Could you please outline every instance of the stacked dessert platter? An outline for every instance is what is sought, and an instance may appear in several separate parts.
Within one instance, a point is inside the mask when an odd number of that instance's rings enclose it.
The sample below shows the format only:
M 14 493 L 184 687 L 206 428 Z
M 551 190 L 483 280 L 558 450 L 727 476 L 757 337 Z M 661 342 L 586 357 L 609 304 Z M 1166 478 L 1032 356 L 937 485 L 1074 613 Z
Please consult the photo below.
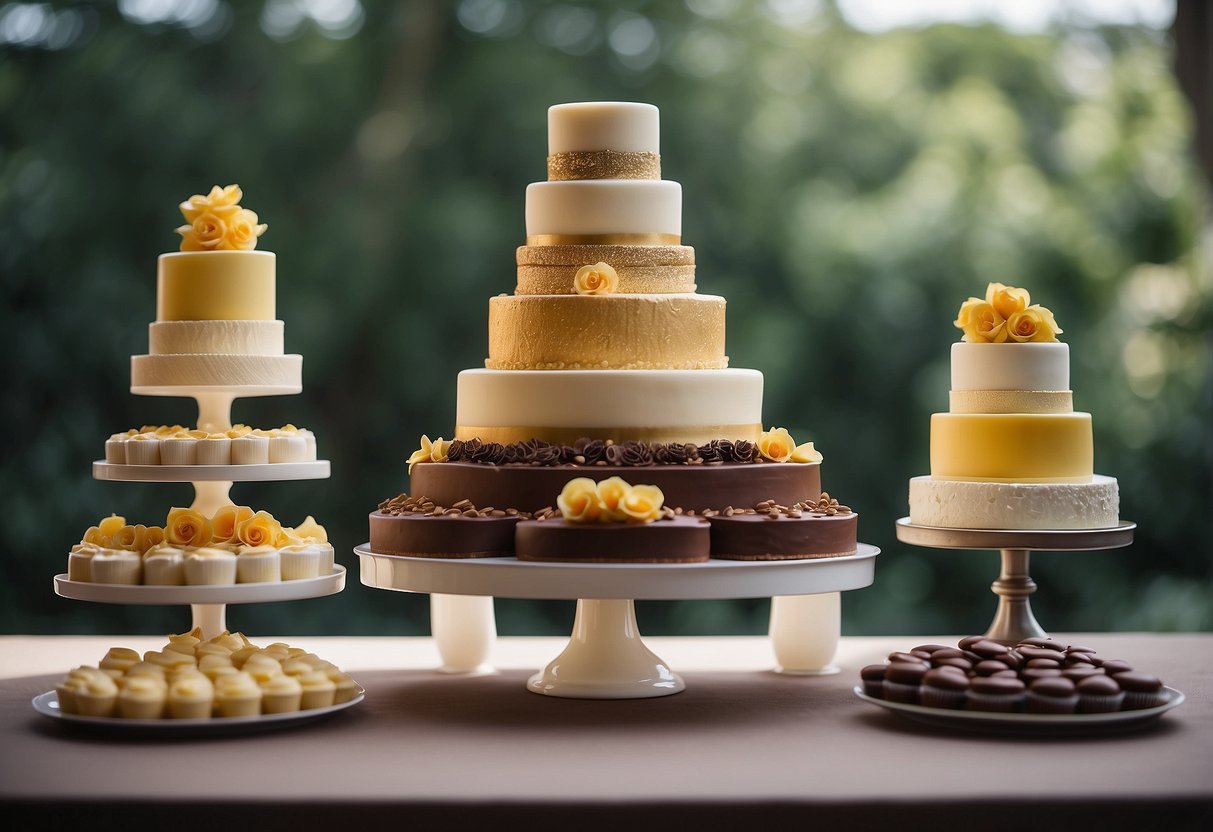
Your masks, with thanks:
M 928 547 L 1001 550 L 1002 570 L 991 589 L 999 598 L 998 609 L 986 637 L 1009 646 L 1047 635 L 1032 614 L 1029 599 L 1037 588 L 1028 571 L 1030 551 L 1073 551 L 1117 548 L 1131 544 L 1135 523 L 1120 520 L 1117 480 L 1094 473 L 1091 414 L 1074 411 L 1070 387 L 1068 346 L 1055 338 L 1061 332 L 1050 309 L 1032 304 L 1028 290 L 991 282 L 984 298 L 970 297 L 961 307 L 955 325 L 964 331 L 963 341 L 952 344 L 950 412 L 932 414 L 930 444 L 931 474 L 909 480 L 910 514 L 895 525 L 899 541 Z
M 493 637 L 492 596 L 578 600 L 573 636 L 564 652 L 527 683 L 531 692 L 573 698 L 646 698 L 678 693 L 685 685 L 638 637 L 633 600 L 772 597 L 772 636 L 778 662 L 789 671 L 827 671 L 839 634 L 839 592 L 871 584 L 877 548 L 856 542 L 857 515 L 821 490 L 821 456 L 809 442 L 798 446 L 786 430 L 762 426 L 762 373 L 729 367 L 724 350 L 725 299 L 696 293 L 694 250 L 681 244 L 681 187 L 660 177 L 658 110 L 647 104 L 602 102 L 558 105 L 548 110 L 548 180 L 527 187 L 525 245 L 517 249 L 516 292 L 490 299 L 487 366 L 459 373 L 454 440 L 423 441 L 409 461 L 410 491 L 385 501 L 370 516 L 370 543 L 357 548 L 363 584 L 381 589 L 431 593 L 433 632 L 449 668 L 469 670 L 484 662 Z
M 233 184 L 184 201 L 181 251 L 159 256 L 156 321 L 149 326 L 150 355 L 131 356 L 131 390 L 135 394 L 194 397 L 199 409 L 197 429 L 150 425 L 113 435 L 105 444 L 105 458 L 92 465 L 96 479 L 153 482 L 191 482 L 196 494 L 191 507 L 172 508 L 162 525 L 130 523 L 114 514 L 89 529 L 69 555 L 68 572 L 55 576 L 55 591 L 61 596 L 88 601 L 128 604 L 190 604 L 194 628 L 207 640 L 226 631 L 226 604 L 282 601 L 324 596 L 343 590 L 346 570 L 335 563 L 325 530 L 310 517 L 291 529 L 266 512 L 232 504 L 229 494 L 233 482 L 328 478 L 329 461 L 317 460 L 313 434 L 290 425 L 268 431 L 230 423 L 231 406 L 235 398 L 300 393 L 302 356 L 283 354 L 283 322 L 276 319 L 274 253 L 254 250 L 264 228 L 253 212 L 240 207 L 241 190 Z

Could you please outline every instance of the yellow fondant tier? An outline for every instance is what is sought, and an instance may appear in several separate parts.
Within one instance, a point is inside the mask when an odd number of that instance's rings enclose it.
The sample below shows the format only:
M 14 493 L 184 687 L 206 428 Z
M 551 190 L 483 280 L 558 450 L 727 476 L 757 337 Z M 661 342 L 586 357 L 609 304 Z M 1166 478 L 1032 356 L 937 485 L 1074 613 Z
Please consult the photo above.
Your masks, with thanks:
M 932 415 L 930 444 L 931 476 L 936 479 L 999 482 L 1088 482 L 1093 474 L 1093 442 L 1090 413 L 1073 412 L 1041 414 L 972 414 L 938 413 Z
M 695 291 L 695 271 L 694 248 L 686 246 L 603 245 L 569 246 L 525 246 L 517 248 L 518 280 L 516 294 L 525 295 L 573 294 L 573 277 L 582 266 L 605 262 L 615 269 L 619 278 L 618 294 L 658 293 L 690 293 Z
M 1031 413 L 1068 413 L 1073 411 L 1073 400 L 1071 391 L 972 390 L 954 391 L 950 391 L 950 402 L 949 411 L 954 414 L 975 413 L 1002 414 Z
M 263 251 L 208 251 L 204 252 L 176 252 L 161 255 L 158 262 L 157 289 L 157 321 L 242 320 L 275 320 L 275 254 Z
M 721 369 L 727 367 L 725 344 L 725 299 L 720 297 L 691 294 L 612 295 L 600 296 L 562 295 L 522 296 L 501 295 L 490 299 L 488 368 L 508 370 L 599 369 Z

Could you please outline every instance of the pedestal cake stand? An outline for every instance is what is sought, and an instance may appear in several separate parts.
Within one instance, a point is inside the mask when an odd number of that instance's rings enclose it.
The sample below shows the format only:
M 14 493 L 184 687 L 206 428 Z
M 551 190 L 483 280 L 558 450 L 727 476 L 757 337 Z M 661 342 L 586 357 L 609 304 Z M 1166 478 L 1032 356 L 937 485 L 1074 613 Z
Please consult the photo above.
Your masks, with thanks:
M 1117 526 L 1104 529 L 1082 530 L 992 530 L 933 527 L 911 524 L 909 516 L 896 520 L 896 536 L 900 542 L 932 548 L 967 549 L 996 549 L 1001 551 L 1001 571 L 998 579 L 991 584 L 991 590 L 999 599 L 995 616 L 985 636 L 1004 644 L 1013 645 L 1031 637 L 1046 637 L 1046 633 L 1034 616 L 1028 600 L 1038 587 L 1028 572 L 1031 551 L 1079 551 L 1121 548 L 1131 544 L 1136 523 L 1122 520 Z
M 860 543 L 856 554 L 842 557 L 785 561 L 741 561 L 713 560 L 696 564 L 620 563 L 560 563 L 520 561 L 514 558 L 446 559 L 377 554 L 365 544 L 354 549 L 360 560 L 361 583 L 379 589 L 459 596 L 496 596 L 535 599 L 578 599 L 571 639 L 561 654 L 528 681 L 527 689 L 538 694 L 567 698 L 625 699 L 662 697 L 683 691 L 685 682 L 642 642 L 635 616 L 634 600 L 721 599 L 782 596 L 816 596 L 865 587 L 872 583 L 878 548 Z M 804 617 L 772 615 L 772 637 L 775 642 L 794 640 L 796 633 L 775 633 L 775 628 L 793 628 Z

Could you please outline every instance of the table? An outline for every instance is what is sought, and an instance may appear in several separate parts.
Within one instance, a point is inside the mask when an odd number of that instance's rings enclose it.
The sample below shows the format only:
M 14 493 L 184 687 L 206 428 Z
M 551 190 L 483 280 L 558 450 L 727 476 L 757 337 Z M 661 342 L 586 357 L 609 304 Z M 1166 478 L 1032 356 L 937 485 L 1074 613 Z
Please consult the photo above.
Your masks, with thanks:
M 758 637 L 648 638 L 692 682 L 684 693 L 658 700 L 568 700 L 537 696 L 524 690 L 524 680 L 564 643 L 562 639 L 503 637 L 497 642 L 495 675 L 457 676 L 437 673 L 438 652 L 429 638 L 259 637 L 257 644 L 283 640 L 334 660 L 368 689 L 365 703 L 297 730 L 212 740 L 115 740 L 64 731 L 32 710 L 29 701 L 77 664 L 94 662 L 112 645 L 157 649 L 163 638 L 0 636 L 0 817 L 19 809 L 41 828 L 125 828 L 218 829 L 223 823 L 264 830 L 356 829 L 437 829 L 577 825 L 576 829 L 692 829 L 826 827 L 902 830 L 962 824 L 973 829 L 1204 829 L 1213 817 L 1213 634 L 1085 634 L 1059 637 L 1138 664 L 1186 693 L 1187 702 L 1141 733 L 1095 738 L 1012 738 L 937 732 L 860 702 L 851 694 L 860 667 L 922 642 L 954 643 L 956 636 L 843 637 L 838 654 L 839 676 L 800 677 L 776 674 L 769 639 Z

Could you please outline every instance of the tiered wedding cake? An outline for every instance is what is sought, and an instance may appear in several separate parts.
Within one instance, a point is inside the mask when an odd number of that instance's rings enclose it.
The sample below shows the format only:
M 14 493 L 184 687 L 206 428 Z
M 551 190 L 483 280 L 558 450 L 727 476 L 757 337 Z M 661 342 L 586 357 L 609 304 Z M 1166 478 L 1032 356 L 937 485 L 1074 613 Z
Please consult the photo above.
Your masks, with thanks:
M 821 492 L 819 456 L 810 443 L 798 446 L 782 428 L 764 432 L 761 414 L 763 377 L 759 371 L 727 368 L 724 298 L 696 293 L 694 250 L 681 244 L 681 186 L 660 176 L 658 109 L 646 104 L 602 102 L 559 105 L 548 110 L 548 181 L 531 184 L 526 191 L 526 244 L 517 250 L 517 290 L 490 300 L 487 368 L 459 373 L 455 441 L 424 439 L 409 465 L 412 494 L 386 501 L 370 517 L 371 549 L 383 553 L 452 557 L 510 555 L 540 559 L 701 560 L 711 556 L 748 559 L 823 557 L 856 551 L 856 515 Z
M 1089 529 L 1114 527 L 1118 522 L 1118 488 L 1116 479 L 1094 474 L 1091 414 L 1074 411 L 1070 388 L 1068 344 L 1056 341 L 1060 331 L 1050 310 L 1031 303 L 1027 290 L 991 283 L 984 298 L 970 298 L 962 306 L 955 324 L 965 332 L 963 341 L 952 345 L 950 412 L 932 414 L 930 443 L 931 475 L 910 479 L 910 523 L 935 527 L 993 529 Z

